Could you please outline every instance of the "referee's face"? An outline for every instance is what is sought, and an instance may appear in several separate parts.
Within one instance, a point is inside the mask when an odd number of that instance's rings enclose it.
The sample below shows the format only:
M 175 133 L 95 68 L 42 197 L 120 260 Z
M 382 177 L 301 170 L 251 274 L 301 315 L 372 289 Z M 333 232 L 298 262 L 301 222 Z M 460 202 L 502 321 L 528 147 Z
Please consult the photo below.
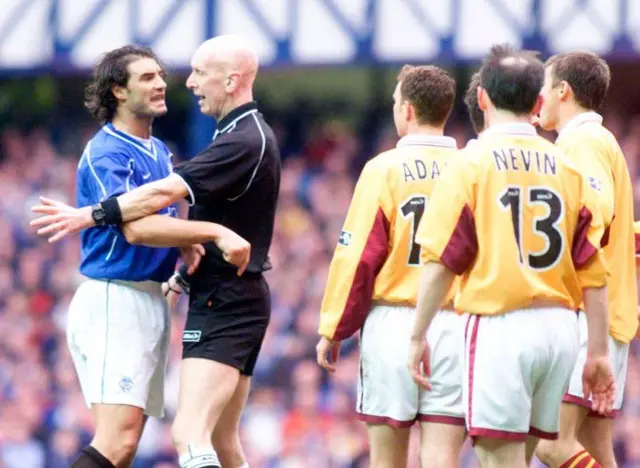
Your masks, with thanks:
M 123 104 L 127 107 L 130 112 L 136 115 L 148 117 L 158 117 L 163 115 L 167 112 L 167 108 L 165 100 L 166 83 L 164 79 L 165 73 L 161 66 L 154 60 L 150 58 L 142 58 L 132 62 L 128 65 L 129 77 L 126 90 L 126 98 Z
M 209 56 L 196 52 L 192 61 L 192 71 L 187 80 L 186 85 L 193 93 L 197 97 L 201 112 L 205 115 L 213 117 L 217 119 L 221 116 L 222 109 L 236 86 L 236 78 L 227 74 L 223 63 L 218 63 L 214 57 Z

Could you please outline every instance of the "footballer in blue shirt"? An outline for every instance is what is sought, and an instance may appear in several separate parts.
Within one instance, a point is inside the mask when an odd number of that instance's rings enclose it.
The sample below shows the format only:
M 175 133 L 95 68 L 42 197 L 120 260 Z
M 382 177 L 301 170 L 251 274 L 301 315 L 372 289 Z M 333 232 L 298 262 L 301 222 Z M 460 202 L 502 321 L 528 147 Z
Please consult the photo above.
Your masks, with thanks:
M 164 377 L 167 360 L 170 330 L 170 312 L 161 287 L 174 272 L 179 252 L 175 247 L 182 247 L 187 262 L 195 269 L 204 251 L 200 242 L 214 242 L 233 254 L 239 266 L 248 261 L 250 245 L 231 230 L 212 223 L 176 219 L 176 205 L 170 205 L 149 216 L 120 226 L 95 226 L 83 231 L 80 272 L 86 279 L 77 290 L 69 307 L 67 335 L 69 347 L 86 401 L 94 415 L 95 435 L 89 447 L 84 448 L 74 464 L 74 468 L 131 466 L 147 415 L 162 417 L 164 412 Z M 95 205 L 145 184 L 165 178 L 172 173 L 171 153 L 165 144 L 151 135 L 153 119 L 166 114 L 164 69 L 151 49 L 135 46 L 126 46 L 107 53 L 96 66 L 93 80 L 87 89 L 85 106 L 103 126 L 87 144 L 77 168 L 77 202 L 80 206 Z

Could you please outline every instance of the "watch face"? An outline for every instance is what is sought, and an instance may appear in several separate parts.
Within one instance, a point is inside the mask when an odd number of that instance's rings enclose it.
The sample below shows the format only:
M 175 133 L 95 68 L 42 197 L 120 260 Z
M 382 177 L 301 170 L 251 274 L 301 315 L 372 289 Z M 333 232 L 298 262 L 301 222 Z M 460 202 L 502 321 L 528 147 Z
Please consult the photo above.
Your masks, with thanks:
M 103 221 L 105 216 L 104 210 L 100 207 L 96 208 L 92 211 L 92 217 L 95 222 L 98 223 Z

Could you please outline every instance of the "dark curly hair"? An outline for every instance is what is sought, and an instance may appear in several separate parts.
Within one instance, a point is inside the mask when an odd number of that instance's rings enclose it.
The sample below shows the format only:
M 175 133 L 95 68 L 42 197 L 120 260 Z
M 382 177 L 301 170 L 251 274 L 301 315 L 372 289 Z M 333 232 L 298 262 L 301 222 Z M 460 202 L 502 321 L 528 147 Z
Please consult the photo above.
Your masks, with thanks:
M 112 121 L 115 115 L 118 103 L 112 91 L 113 86 L 126 86 L 129 79 L 128 65 L 134 61 L 143 58 L 152 58 L 162 67 L 161 63 L 156 55 L 150 48 L 136 45 L 127 45 L 111 51 L 105 54 L 96 65 L 93 74 L 93 78 L 85 90 L 85 106 L 93 117 L 103 125 Z

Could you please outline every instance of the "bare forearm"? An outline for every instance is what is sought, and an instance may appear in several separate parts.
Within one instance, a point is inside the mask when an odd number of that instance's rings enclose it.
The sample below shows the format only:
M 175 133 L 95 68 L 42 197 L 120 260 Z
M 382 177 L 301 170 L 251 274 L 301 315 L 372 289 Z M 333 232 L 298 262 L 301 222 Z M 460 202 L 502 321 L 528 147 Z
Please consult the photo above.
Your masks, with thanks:
M 139 219 L 156 213 L 160 210 L 169 206 L 186 196 L 188 192 L 186 187 L 176 175 L 171 175 L 164 179 L 146 184 L 122 195 L 117 198 L 121 213 L 123 222 L 127 222 Z
M 152 215 L 131 222 L 125 223 L 122 227 L 122 231 L 129 243 L 157 247 L 187 247 L 191 245 L 214 241 L 218 239 L 222 226 L 212 223 L 197 221 L 188 221 L 161 215 Z
M 608 297 L 607 286 L 600 288 L 583 288 L 583 295 L 588 332 L 588 353 L 592 355 L 602 355 L 607 353 L 609 328 L 608 315 Z
M 439 310 L 455 276 L 453 272 L 441 264 L 432 262 L 425 265 L 421 276 L 417 302 L 417 308 L 413 331 L 412 330 L 411 340 L 419 340 L 424 339 L 427 330 L 436 313 Z

